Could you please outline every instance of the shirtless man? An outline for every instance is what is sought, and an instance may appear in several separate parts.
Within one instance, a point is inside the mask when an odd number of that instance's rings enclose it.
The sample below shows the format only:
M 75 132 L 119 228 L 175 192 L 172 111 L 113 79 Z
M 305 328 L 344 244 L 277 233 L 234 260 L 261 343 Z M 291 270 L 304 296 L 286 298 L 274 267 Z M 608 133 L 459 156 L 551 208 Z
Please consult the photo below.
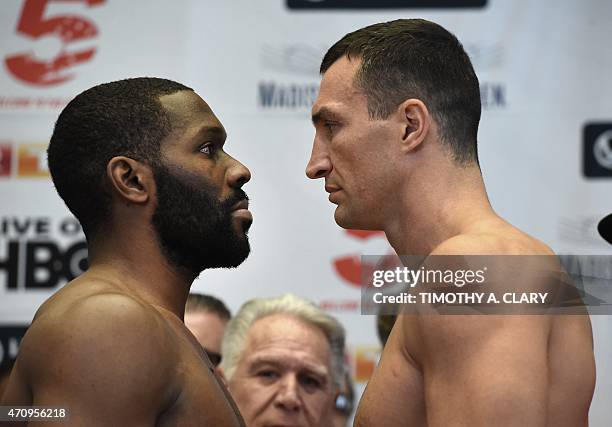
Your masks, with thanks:
M 226 132 L 207 104 L 191 89 L 171 81 L 153 78 L 136 78 L 100 85 L 81 93 L 60 113 L 48 150 L 49 166 L 57 191 L 82 224 L 88 243 L 90 269 L 61 289 L 41 306 L 21 345 L 20 351 L 2 405 L 55 405 L 69 409 L 68 425 L 89 426 L 243 426 L 241 417 L 198 342 L 182 322 L 191 282 L 206 268 L 238 266 L 250 253 L 246 234 L 252 220 L 243 186 L 251 177 L 248 169 L 224 151 Z
M 373 25 L 348 34 L 329 49 L 321 64 L 322 82 L 312 113 L 316 133 L 306 174 L 313 179 L 324 178 L 330 202 L 336 204 L 335 221 L 344 228 L 384 230 L 397 255 L 468 255 L 553 254 L 547 246 L 504 221 L 490 208 L 477 159 L 476 138 L 481 109 L 478 81 L 468 57 L 458 40 L 441 26 L 427 21 L 412 19 Z M 435 316 L 403 315 L 396 322 L 377 369 L 359 404 L 355 425 L 360 426 L 536 426 L 585 426 L 588 421 L 588 412 L 594 388 L 595 372 L 590 323 L 587 316 Z

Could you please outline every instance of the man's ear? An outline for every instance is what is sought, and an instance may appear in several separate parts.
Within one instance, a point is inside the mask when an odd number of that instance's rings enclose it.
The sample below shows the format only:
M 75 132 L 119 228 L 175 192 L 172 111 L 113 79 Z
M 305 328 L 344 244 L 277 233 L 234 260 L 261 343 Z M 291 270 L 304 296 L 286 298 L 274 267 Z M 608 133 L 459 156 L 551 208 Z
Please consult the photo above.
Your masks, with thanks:
M 407 99 L 398 106 L 398 112 L 403 125 L 403 134 L 401 138 L 403 152 L 407 152 L 412 151 L 420 147 L 430 131 L 432 119 L 426 106 L 420 99 Z
M 111 185 L 117 194 L 127 202 L 141 204 L 147 202 L 151 196 L 154 181 L 150 167 L 140 162 L 125 156 L 115 156 L 107 163 L 107 177 Z

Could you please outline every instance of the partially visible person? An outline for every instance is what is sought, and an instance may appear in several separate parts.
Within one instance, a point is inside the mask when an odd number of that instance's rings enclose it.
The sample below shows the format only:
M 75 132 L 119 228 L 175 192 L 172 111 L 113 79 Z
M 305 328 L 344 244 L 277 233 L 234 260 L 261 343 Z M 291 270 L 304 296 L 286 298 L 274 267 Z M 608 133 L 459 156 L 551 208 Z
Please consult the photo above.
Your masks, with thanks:
M 211 362 L 215 367 L 218 366 L 222 358 L 221 347 L 223 336 L 227 323 L 231 317 L 231 313 L 222 300 L 210 295 L 201 294 L 195 293 L 190 293 L 186 302 L 184 321 L 186 326 L 196 338 L 208 356 Z
M 322 427 L 332 426 L 335 400 L 345 376 L 343 360 L 345 333 L 340 323 L 311 302 L 291 294 L 287 294 L 276 298 L 252 300 L 244 304 L 234 318 L 230 320 L 223 340 L 221 369 L 227 379 L 229 388 L 249 427 L 283 426 Z
M 57 191 L 83 227 L 89 248 L 89 269 L 55 293 L 39 309 L 22 342 L 2 404 L 10 406 L 46 405 L 67 407 L 71 426 L 240 426 L 244 423 L 221 379 L 217 377 L 200 345 L 183 323 L 186 300 L 193 280 L 205 269 L 238 266 L 248 256 L 250 248 L 247 235 L 252 220 L 243 186 L 250 178 L 249 170 L 225 151 L 226 131 L 207 103 L 190 88 L 173 81 L 154 78 L 135 78 L 94 86 L 75 97 L 59 115 L 48 150 L 49 168 Z
M 469 58 L 458 39 L 439 24 L 420 19 L 401 19 L 371 25 L 345 35 L 326 52 L 321 64 L 322 81 L 311 113 L 315 131 L 311 156 L 306 171 L 308 178 L 324 180 L 329 201 L 337 205 L 334 214 L 337 224 L 346 229 L 383 230 L 396 255 L 419 255 L 431 261 L 438 256 L 505 255 L 539 256 L 543 260 L 555 255 L 548 246 L 499 217 L 489 202 L 478 159 L 477 138 L 481 109 L 479 82 Z M 419 425 L 444 426 L 509 425 L 586 426 L 595 384 L 595 366 L 591 327 L 588 315 L 554 316 L 470 316 L 420 315 L 399 315 L 386 344 L 380 362 L 361 399 L 355 419 L 356 427 Z M 509 271 L 495 287 L 525 286 L 523 271 Z
M 334 410 L 332 418 L 332 427 L 347 427 L 352 425 L 351 421 L 351 417 L 353 413 L 355 404 L 355 391 L 350 371 L 347 368 L 344 378 L 344 380 L 334 402 Z

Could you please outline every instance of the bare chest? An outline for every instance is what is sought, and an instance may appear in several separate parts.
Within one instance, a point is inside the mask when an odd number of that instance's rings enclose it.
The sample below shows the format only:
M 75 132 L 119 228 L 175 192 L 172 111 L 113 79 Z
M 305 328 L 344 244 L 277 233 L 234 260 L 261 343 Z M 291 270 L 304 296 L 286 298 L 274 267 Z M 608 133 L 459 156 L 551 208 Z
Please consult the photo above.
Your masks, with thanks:
M 169 408 L 158 418 L 157 426 L 223 426 L 234 427 L 244 426 L 242 419 L 236 406 L 221 379 L 215 371 L 199 344 L 182 324 L 173 324 L 172 327 L 176 335 L 176 341 L 179 351 L 180 357 L 175 369 L 174 382 L 173 386 L 176 398 Z
M 394 426 L 400 426 L 404 425 L 417 426 L 426 425 L 425 402 L 425 393 L 422 373 L 404 356 L 403 352 L 393 348 L 388 348 L 383 354 L 379 364 L 368 384 L 359 404 L 355 418 L 355 426 L 359 427 Z

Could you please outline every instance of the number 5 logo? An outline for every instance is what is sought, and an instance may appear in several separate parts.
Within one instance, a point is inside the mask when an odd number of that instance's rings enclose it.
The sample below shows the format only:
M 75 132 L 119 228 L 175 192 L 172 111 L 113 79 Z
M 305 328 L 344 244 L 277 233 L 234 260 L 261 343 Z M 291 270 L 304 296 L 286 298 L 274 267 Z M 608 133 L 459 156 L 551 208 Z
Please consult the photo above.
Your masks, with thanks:
M 8 69 L 16 78 L 31 84 L 44 86 L 58 84 L 70 79 L 74 76 L 66 72 L 70 68 L 93 58 L 96 48 L 91 48 L 74 52 L 68 52 L 64 49 L 72 42 L 85 40 L 95 37 L 98 33 L 97 28 L 94 23 L 80 16 L 62 15 L 49 18 L 44 18 L 44 13 L 47 6 L 51 1 L 78 2 L 84 2 L 90 7 L 104 3 L 105 0 L 26 0 L 17 26 L 17 33 L 32 39 L 38 39 L 43 36 L 55 35 L 60 38 L 62 45 L 60 52 L 53 58 L 49 60 L 38 60 L 31 52 L 11 54 L 4 59 Z

